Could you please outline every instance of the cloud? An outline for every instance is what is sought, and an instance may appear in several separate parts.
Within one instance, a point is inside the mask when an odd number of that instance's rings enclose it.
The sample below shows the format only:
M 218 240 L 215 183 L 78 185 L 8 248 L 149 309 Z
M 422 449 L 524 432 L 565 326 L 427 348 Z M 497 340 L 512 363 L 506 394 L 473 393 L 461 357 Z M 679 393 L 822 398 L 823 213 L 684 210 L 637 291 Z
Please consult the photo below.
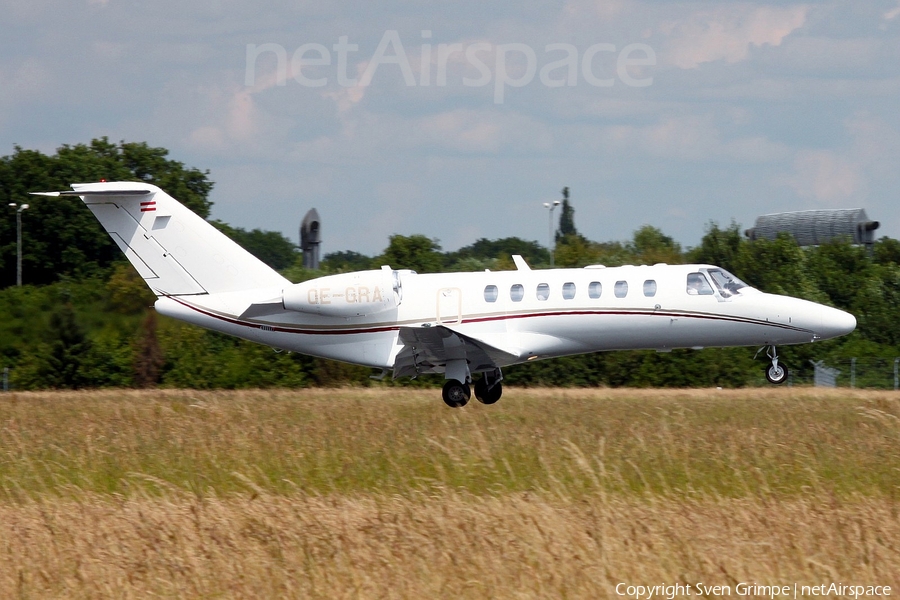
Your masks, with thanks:
M 195 129 L 189 133 L 188 138 L 189 144 L 195 147 L 208 150 L 215 149 L 222 149 L 225 147 L 227 140 L 223 130 L 219 128 L 210 126 L 206 126 Z
M 192 129 L 186 138 L 191 147 L 220 153 L 227 150 L 235 143 L 242 145 L 257 140 L 261 132 L 261 115 L 255 100 L 255 96 L 276 87 L 281 80 L 281 76 L 274 70 L 255 78 L 254 85 L 248 86 L 231 82 L 197 89 L 206 109 L 204 113 L 207 121 L 214 121 Z
M 886 121 L 867 112 L 859 112 L 846 120 L 844 124 L 846 130 L 852 137 L 852 143 L 849 151 L 856 160 L 865 167 L 867 173 L 872 177 L 895 184 L 900 177 L 897 167 L 897 157 L 900 153 L 900 132 Z
M 522 151 L 543 152 L 550 151 L 555 143 L 552 131 L 542 122 L 525 115 L 491 109 L 482 110 L 462 109 L 455 109 L 419 118 L 410 124 L 411 128 L 419 133 L 412 138 L 417 145 L 441 148 L 472 154 L 496 154 L 502 151 L 517 153 Z
M 44 96 L 53 84 L 52 78 L 45 65 L 41 60 L 34 58 L 27 58 L 18 65 L 7 67 L 0 65 L 0 81 L 4 82 L 3 92 L 0 96 L 0 122 L 2 122 L 13 109 L 34 101 Z
M 812 200 L 815 204 L 832 207 L 862 204 L 867 198 L 871 182 L 877 183 L 897 182 L 896 156 L 900 149 L 900 133 L 887 122 L 868 113 L 859 112 L 844 121 L 844 129 L 851 140 L 844 147 L 833 149 L 808 149 L 799 151 L 793 162 L 793 173 L 783 180 L 800 197 Z
M 474 111 L 460 110 L 454 110 L 421 119 L 421 131 L 432 141 L 455 149 L 480 152 L 495 152 L 499 150 L 501 144 L 503 131 L 499 123 L 489 119 L 481 119 Z
M 203 151 L 218 153 L 227 152 L 235 143 L 250 142 L 259 133 L 258 112 L 254 102 L 252 88 L 237 88 L 229 93 L 215 88 L 204 88 L 197 91 L 205 108 L 203 112 L 206 123 L 190 129 L 186 140 L 190 147 Z
M 660 30 L 670 38 L 668 51 L 662 54 L 663 61 L 684 69 L 693 69 L 704 63 L 723 60 L 729 63 L 735 63 L 748 58 L 751 48 L 766 45 L 778 46 L 790 34 L 804 25 L 808 10 L 807 6 L 785 7 L 738 5 L 719 8 L 714 10 L 698 12 L 685 19 L 667 23 Z
M 831 150 L 806 150 L 798 153 L 794 161 L 794 174 L 785 180 L 799 197 L 812 200 L 817 205 L 832 207 L 844 206 L 849 202 L 857 202 L 865 186 L 865 181 L 859 164 Z
M 573 16 L 581 19 L 594 17 L 606 21 L 610 21 L 627 13 L 628 10 L 633 8 L 634 3 L 628 0 L 606 0 L 602 1 L 592 0 L 569 0 L 563 7 L 562 14 L 566 16 Z
M 900 3 L 898 3 L 898 6 L 884 13 L 883 18 L 886 20 L 892 20 L 897 17 L 900 13 Z
M 359 104 L 364 99 L 366 91 L 366 87 L 362 86 L 350 86 L 346 87 L 341 87 L 333 91 L 324 92 L 323 96 L 330 99 L 334 102 L 339 113 L 347 113 Z
M 622 125 L 606 127 L 603 143 L 631 152 L 637 152 L 647 156 L 686 161 L 730 161 L 760 163 L 776 160 L 786 156 L 787 151 L 784 146 L 758 135 L 725 139 L 722 131 L 715 123 L 712 116 L 666 116 L 655 124 L 642 126 Z

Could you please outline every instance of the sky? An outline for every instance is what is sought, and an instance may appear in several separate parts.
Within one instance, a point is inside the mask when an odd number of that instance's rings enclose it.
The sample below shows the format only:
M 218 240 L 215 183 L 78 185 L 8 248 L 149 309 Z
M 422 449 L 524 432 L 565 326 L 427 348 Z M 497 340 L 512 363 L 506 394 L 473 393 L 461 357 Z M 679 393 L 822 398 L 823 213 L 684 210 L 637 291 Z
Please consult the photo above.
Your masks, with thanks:
M 374 256 L 386 247 L 391 234 L 425 234 L 450 251 L 484 238 L 518 237 L 547 245 L 550 214 L 542 203 L 556 201 L 568 185 L 578 231 L 594 241 L 628 240 L 641 225 L 653 225 L 685 246 L 697 245 L 710 221 L 749 228 L 760 214 L 797 210 L 861 207 L 882 224 L 877 234 L 900 238 L 900 9 L 898 0 L 847 2 L 673 2 L 663 0 L 443 2 L 262 1 L 0 0 L 0 155 L 12 154 L 15 144 L 51 154 L 62 144 L 86 143 L 99 136 L 168 148 L 171 158 L 206 171 L 214 183 L 212 217 L 241 228 L 275 230 L 299 242 L 297 229 L 306 211 L 315 206 L 322 219 L 323 253 L 350 250 Z

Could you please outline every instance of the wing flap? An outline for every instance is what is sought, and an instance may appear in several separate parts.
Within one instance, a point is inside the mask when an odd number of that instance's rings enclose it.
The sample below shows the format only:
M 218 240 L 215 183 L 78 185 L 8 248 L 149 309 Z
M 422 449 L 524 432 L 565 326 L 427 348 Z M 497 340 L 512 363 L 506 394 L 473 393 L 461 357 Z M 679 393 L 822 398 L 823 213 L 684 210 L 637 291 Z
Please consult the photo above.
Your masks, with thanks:
M 508 364 L 516 361 L 517 356 L 442 326 L 435 327 L 400 327 L 399 340 L 404 346 L 396 357 L 393 368 L 393 377 L 413 377 L 426 373 L 443 373 L 448 361 L 464 359 L 468 362 L 470 372 L 474 373 L 494 370 L 500 364 Z

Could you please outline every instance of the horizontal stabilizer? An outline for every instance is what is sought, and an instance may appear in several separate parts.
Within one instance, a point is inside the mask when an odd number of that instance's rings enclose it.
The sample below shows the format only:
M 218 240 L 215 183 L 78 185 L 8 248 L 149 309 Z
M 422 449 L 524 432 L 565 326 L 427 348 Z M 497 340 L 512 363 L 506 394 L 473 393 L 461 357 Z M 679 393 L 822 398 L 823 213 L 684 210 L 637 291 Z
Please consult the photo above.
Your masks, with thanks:
M 94 197 L 101 196 L 137 196 L 148 195 L 154 192 L 147 189 L 136 189 L 130 190 L 125 189 L 121 190 L 106 190 L 84 191 L 77 191 L 71 190 L 67 191 L 45 192 L 31 192 L 32 195 L 55 197 L 66 196 L 77 196 L 81 197 L 88 196 Z

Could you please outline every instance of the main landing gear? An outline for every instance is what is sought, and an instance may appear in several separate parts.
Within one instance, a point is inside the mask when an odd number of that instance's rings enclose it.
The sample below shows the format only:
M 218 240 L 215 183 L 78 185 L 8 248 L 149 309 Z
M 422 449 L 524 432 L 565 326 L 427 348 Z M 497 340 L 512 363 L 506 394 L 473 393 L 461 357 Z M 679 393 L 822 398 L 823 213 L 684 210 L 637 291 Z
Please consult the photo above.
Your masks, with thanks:
M 442 391 L 442 396 L 445 403 L 452 408 L 458 408 L 466 405 L 471 397 L 471 391 L 468 383 L 464 383 L 454 379 L 449 379 L 444 385 Z
M 482 403 L 488 405 L 496 403 L 500 398 L 502 394 L 502 387 L 501 382 L 502 378 L 502 374 L 499 368 L 491 372 L 485 372 L 481 379 L 476 382 L 474 388 L 476 398 Z
M 501 375 L 500 368 L 494 371 L 485 373 L 479 380 L 474 383 L 474 391 L 476 399 L 480 402 L 487 405 L 496 403 L 502 395 Z M 452 408 L 458 408 L 466 405 L 471 397 L 471 390 L 469 384 L 455 379 L 448 379 L 443 387 L 442 396 L 445 403 Z
M 767 355 L 771 360 L 771 364 L 766 368 L 765 373 L 766 378 L 771 384 L 779 385 L 785 382 L 788 377 L 788 369 L 782 364 L 780 364 L 777 355 L 777 351 L 775 346 L 768 346 Z

